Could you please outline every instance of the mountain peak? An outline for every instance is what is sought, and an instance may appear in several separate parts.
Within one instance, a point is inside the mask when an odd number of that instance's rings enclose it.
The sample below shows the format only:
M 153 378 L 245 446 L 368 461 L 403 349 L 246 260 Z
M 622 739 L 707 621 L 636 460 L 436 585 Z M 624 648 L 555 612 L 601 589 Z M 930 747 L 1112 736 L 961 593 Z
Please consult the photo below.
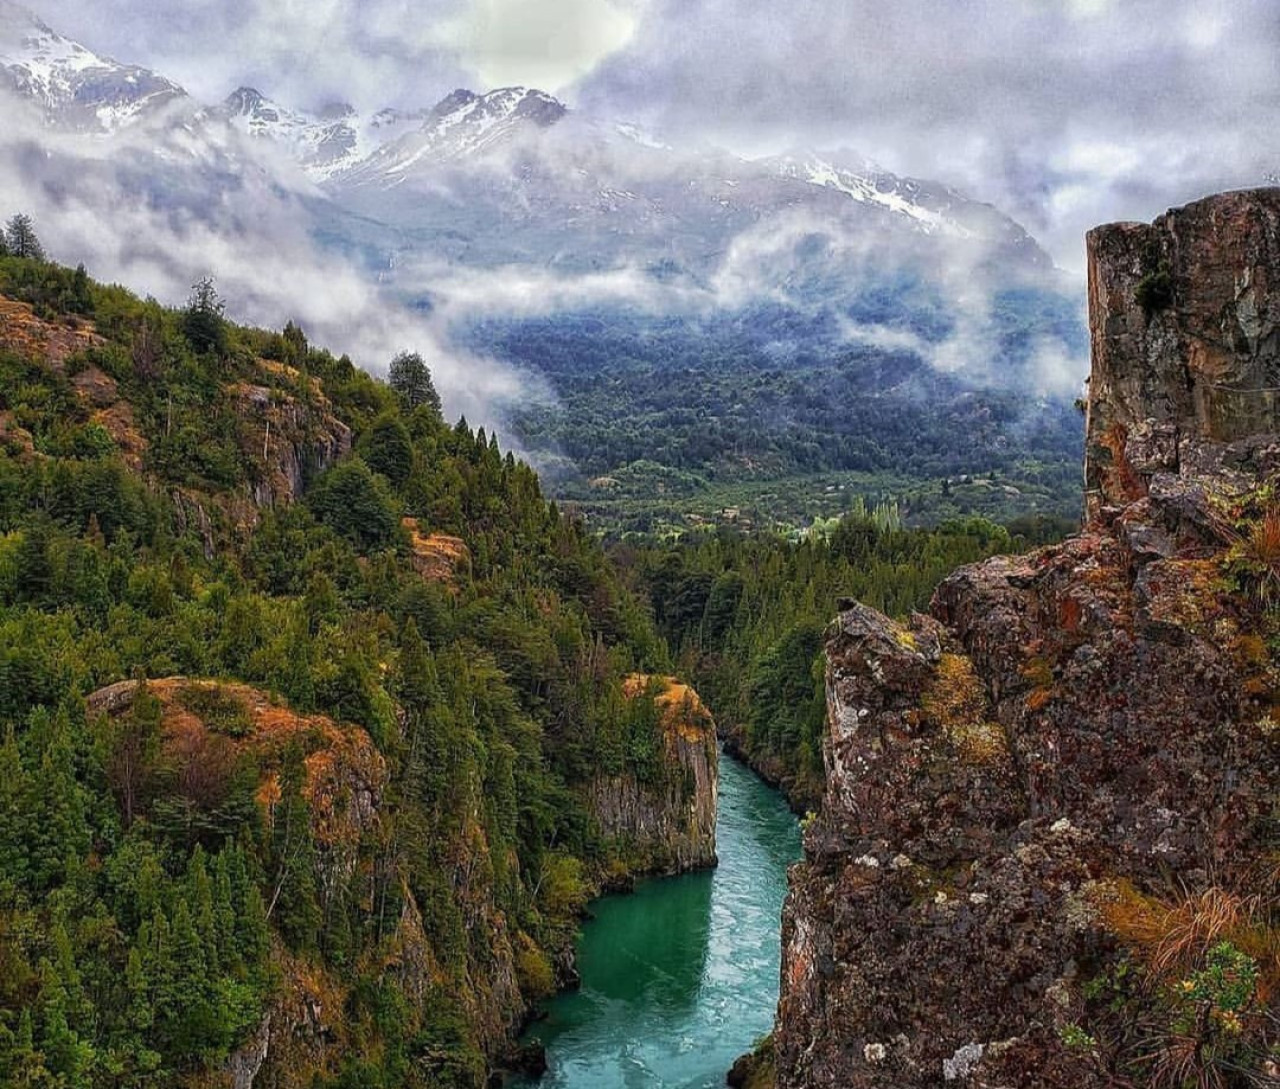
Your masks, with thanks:
M 266 97 L 255 88 L 248 86 L 241 86 L 231 93 L 224 101 L 223 105 L 228 111 L 239 114 L 251 113 L 267 102 Z
M 0 0 L 0 77 L 41 108 L 52 123 L 79 130 L 111 131 L 155 113 L 186 94 L 180 86 L 150 70 L 114 61 L 56 33 L 27 8 L 10 0 Z

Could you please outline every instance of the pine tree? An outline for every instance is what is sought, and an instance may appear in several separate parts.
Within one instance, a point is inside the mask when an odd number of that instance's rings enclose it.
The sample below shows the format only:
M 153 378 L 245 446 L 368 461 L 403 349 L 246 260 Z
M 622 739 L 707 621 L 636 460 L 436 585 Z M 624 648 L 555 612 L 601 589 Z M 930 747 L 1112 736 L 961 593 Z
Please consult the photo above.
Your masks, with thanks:
M 183 315 L 183 332 L 195 352 L 222 354 L 226 352 L 227 342 L 226 324 L 224 319 L 225 303 L 218 294 L 212 277 L 205 277 L 194 285 Z
M 310 827 L 308 807 L 303 792 L 306 773 L 302 751 L 295 747 L 285 754 L 284 767 L 280 775 L 281 795 L 272 830 L 272 858 L 275 874 L 271 900 L 267 908 L 267 917 L 276 921 L 282 933 L 295 949 L 310 950 L 316 948 L 322 920 L 318 899 L 314 850 Z
M 30 216 L 21 213 L 11 217 L 7 224 L 5 238 L 9 254 L 16 257 L 43 262 L 45 258 L 45 253 L 36 233 L 33 221 Z
M 45 739 L 38 776 L 29 777 L 26 785 L 24 811 L 29 814 L 30 826 L 32 878 L 37 888 L 45 889 L 67 875 L 69 864 L 84 857 L 90 847 L 90 834 L 87 821 L 83 792 L 76 778 L 69 723 L 65 711 L 52 716 L 42 709 L 33 714 L 30 728 L 33 735 Z
M 291 320 L 286 325 L 283 331 L 282 337 L 285 347 L 285 362 L 296 367 L 300 367 L 305 364 L 309 348 L 307 337 L 301 327 Z
M 205 850 L 197 843 L 188 865 L 186 898 L 191 906 L 195 924 L 211 973 L 217 973 L 220 969 L 217 925 L 215 915 L 213 882 L 208 872 Z
M 435 388 L 430 370 L 420 354 L 408 351 L 399 353 L 391 362 L 388 377 L 389 385 L 399 396 L 403 404 L 409 411 L 424 405 L 434 417 L 440 417 L 442 410 L 441 400 Z
M 27 842 L 30 829 L 28 822 L 29 816 L 25 808 L 30 797 L 28 784 L 13 726 L 9 725 L 0 748 L 0 889 L 7 884 L 16 889 L 24 886 L 28 878 Z
M 54 1074 L 45 1066 L 45 1057 L 35 1046 L 33 1011 L 29 1005 L 23 1008 L 19 1018 L 18 1026 L 12 1037 L 12 1042 L 7 1044 L 0 1053 L 0 1084 L 13 1089 L 43 1089 L 54 1082 Z
M 82 315 L 91 313 L 93 304 L 88 275 L 85 267 L 83 263 L 77 266 L 73 274 L 70 291 L 69 308 L 74 312 Z
M 213 886 L 213 912 L 215 940 L 224 972 L 234 966 L 239 957 L 236 938 L 236 914 L 230 860 L 233 848 L 226 848 L 218 854 L 214 863 Z
M 367 463 L 372 470 L 383 475 L 393 484 L 399 486 L 407 480 L 413 468 L 413 446 L 409 431 L 397 414 L 387 413 L 375 420 L 369 432 L 364 456 Z
M 94 1058 L 92 1047 L 73 1029 L 66 987 L 53 964 L 46 958 L 40 964 L 42 1026 L 40 1042 L 46 1065 L 67 1089 L 89 1089 L 89 1074 Z
M 138 1034 L 145 1034 L 151 1027 L 154 1021 L 154 1012 L 150 999 L 150 990 L 142 955 L 136 946 L 130 949 L 126 966 L 125 987 L 128 998 L 128 1007 L 125 1013 L 125 1019 L 129 1028 Z

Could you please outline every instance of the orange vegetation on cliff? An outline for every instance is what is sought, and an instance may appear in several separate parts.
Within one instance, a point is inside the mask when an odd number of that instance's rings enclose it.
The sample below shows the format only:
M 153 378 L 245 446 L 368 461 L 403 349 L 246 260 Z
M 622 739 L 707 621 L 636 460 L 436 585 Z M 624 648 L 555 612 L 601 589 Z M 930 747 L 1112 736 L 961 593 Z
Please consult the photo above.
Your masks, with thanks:
M 90 322 L 76 320 L 54 323 L 37 317 L 31 305 L 0 296 L 0 348 L 8 349 L 25 358 L 46 360 L 54 369 L 59 369 L 68 356 L 103 343 Z
M 655 703 L 662 712 L 661 724 L 669 731 L 676 731 L 685 741 L 700 742 L 716 729 L 711 715 L 694 689 L 670 677 L 657 677 L 645 674 L 634 674 L 625 679 L 624 692 L 628 699 L 636 699 L 649 691 L 651 685 L 661 685 L 654 697 Z
M 409 534 L 413 566 L 423 578 L 455 587 L 459 573 L 469 567 L 471 560 L 470 550 L 465 542 L 459 538 L 436 533 L 425 535 L 417 519 L 407 517 L 401 522 Z
M 242 684 L 175 677 L 147 682 L 147 691 L 160 702 L 163 746 L 182 777 L 194 780 L 219 775 L 219 769 L 229 769 L 242 754 L 253 753 L 261 774 L 255 797 L 269 821 L 281 796 L 279 773 L 287 748 L 296 744 L 303 750 L 306 775 L 303 790 L 317 844 L 354 846 L 370 816 L 387 776 L 386 763 L 365 731 L 357 727 L 340 725 L 324 715 L 301 715 L 277 703 L 260 690 Z M 115 717 L 133 705 L 138 682 L 126 681 L 95 693 L 87 699 L 89 712 Z

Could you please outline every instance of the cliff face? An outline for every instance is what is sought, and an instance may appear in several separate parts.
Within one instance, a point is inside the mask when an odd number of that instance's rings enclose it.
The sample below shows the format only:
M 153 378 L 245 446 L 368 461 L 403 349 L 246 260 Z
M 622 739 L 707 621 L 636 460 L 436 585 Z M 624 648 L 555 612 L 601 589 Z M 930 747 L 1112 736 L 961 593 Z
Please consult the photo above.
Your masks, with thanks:
M 1258 1085 L 1275 1078 L 1276 936 L 1280 673 L 1274 603 L 1280 590 L 1280 442 L 1273 401 L 1280 362 L 1275 320 L 1280 313 L 1280 191 L 1222 195 L 1170 213 L 1149 227 L 1128 224 L 1098 229 L 1089 238 L 1093 356 L 1087 445 L 1088 523 L 1079 537 L 1021 559 L 1000 558 L 957 572 L 938 589 L 929 616 L 901 625 L 856 604 L 845 610 L 828 635 L 827 786 L 822 813 L 806 833 L 806 861 L 794 870 L 783 925 L 784 960 L 776 1042 L 779 1087 Z
M 678 873 L 713 866 L 716 862 L 716 821 L 718 797 L 718 753 L 714 720 L 693 690 L 669 678 L 657 679 L 637 675 L 628 681 L 627 692 L 630 699 L 649 699 L 653 688 L 663 749 L 660 774 L 652 781 L 641 782 L 634 775 L 602 776 L 592 784 L 590 803 L 603 835 L 617 845 L 633 873 Z

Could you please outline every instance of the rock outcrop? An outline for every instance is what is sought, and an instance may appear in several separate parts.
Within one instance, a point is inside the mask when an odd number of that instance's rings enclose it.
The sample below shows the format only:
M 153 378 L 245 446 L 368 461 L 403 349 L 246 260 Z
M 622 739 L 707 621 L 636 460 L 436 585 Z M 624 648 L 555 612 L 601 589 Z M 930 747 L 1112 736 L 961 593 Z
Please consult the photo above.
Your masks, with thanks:
M 284 365 L 264 360 L 260 364 L 270 381 L 292 383 L 299 390 L 299 396 L 272 385 L 239 384 L 231 388 L 239 417 L 249 425 L 249 453 L 259 464 L 259 476 L 251 485 L 252 500 L 262 508 L 288 503 L 300 497 L 309 480 L 333 465 L 351 451 L 351 429 L 334 415 L 319 383 Z
M 406 517 L 401 522 L 409 537 L 411 561 L 416 571 L 427 581 L 439 583 L 451 589 L 457 589 L 460 583 L 470 572 L 472 559 L 470 550 L 465 541 L 460 538 L 438 533 L 427 533 L 417 518 Z
M 628 873 L 680 873 L 716 865 L 716 821 L 718 798 L 718 751 L 714 720 L 694 691 L 672 679 L 635 675 L 627 683 L 628 699 L 654 699 L 662 741 L 661 772 L 650 781 L 641 781 L 633 774 L 600 777 L 591 786 L 591 806 L 604 837 L 616 844 L 626 860 Z
M 1280 383 L 1280 190 L 1220 195 L 1169 213 L 1151 226 L 1126 224 L 1094 230 L 1089 239 L 1093 355 L 1086 464 L 1089 521 L 1081 534 L 1057 547 L 959 570 L 938 589 L 929 615 L 900 624 L 854 603 L 829 631 L 827 783 L 822 812 L 806 832 L 806 860 L 794 870 L 783 925 L 782 991 L 775 1037 L 779 1089 L 965 1086 L 1261 1085 L 1275 1083 L 1277 883 L 1280 663 L 1274 650 L 1280 589 L 1280 437 L 1273 398 Z

